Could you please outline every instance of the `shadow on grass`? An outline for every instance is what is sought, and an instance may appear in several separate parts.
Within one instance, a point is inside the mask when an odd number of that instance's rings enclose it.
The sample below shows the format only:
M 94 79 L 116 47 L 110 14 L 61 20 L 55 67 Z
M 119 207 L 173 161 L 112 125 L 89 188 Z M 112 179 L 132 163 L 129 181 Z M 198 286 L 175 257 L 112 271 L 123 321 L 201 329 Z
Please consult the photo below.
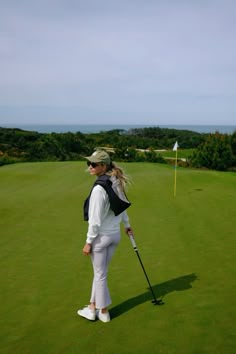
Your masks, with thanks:
M 197 278 L 196 274 L 192 273 L 192 274 L 181 276 L 177 278 L 169 280 L 160 284 L 155 284 L 157 285 L 152 286 L 154 292 L 157 298 L 163 300 L 164 296 L 172 292 L 177 291 L 182 291 L 187 290 L 192 288 L 191 283 L 198 279 Z M 110 313 L 113 318 L 117 317 L 126 312 L 139 305 L 147 301 L 151 301 L 153 298 L 149 288 L 148 287 L 148 291 L 139 295 L 129 299 L 119 304 L 112 308 L 111 307 Z

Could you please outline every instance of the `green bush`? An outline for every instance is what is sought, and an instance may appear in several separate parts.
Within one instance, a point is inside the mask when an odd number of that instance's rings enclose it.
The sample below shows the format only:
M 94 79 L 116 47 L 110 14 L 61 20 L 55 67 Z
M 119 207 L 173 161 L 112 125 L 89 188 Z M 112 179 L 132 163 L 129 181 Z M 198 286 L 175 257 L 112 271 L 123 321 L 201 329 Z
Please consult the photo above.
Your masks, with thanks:
M 15 160 L 14 158 L 4 155 L 0 157 L 0 166 L 12 164 L 16 162 L 16 158 Z
M 231 142 L 230 136 L 226 134 L 214 133 L 216 134 L 211 134 L 207 137 L 206 141 L 199 146 L 194 152 L 191 159 L 191 165 L 194 167 L 203 167 L 211 169 L 224 171 L 228 169 L 233 166 L 234 157 Z

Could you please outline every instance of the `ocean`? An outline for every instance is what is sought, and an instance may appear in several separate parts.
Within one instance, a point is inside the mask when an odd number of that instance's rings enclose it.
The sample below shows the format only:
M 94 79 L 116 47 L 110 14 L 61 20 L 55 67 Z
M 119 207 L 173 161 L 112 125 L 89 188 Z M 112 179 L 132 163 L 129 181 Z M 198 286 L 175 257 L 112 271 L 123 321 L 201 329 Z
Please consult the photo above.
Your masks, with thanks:
M 36 131 L 40 133 L 53 133 L 51 132 L 60 133 L 70 132 L 75 133 L 75 132 L 88 133 L 98 133 L 102 131 L 107 131 L 115 129 L 118 129 L 127 131 L 131 129 L 149 127 L 154 127 L 167 128 L 181 130 L 188 130 L 200 133 L 214 133 L 217 131 L 223 134 L 232 134 L 236 129 L 236 125 L 172 125 L 132 124 L 122 124 L 124 125 L 116 124 L 102 124 L 98 125 L 94 124 L 86 125 L 73 125 L 67 124 L 63 125 L 51 124 L 1 124 L 0 122 L 0 127 L 13 128 L 17 128 L 29 131 Z

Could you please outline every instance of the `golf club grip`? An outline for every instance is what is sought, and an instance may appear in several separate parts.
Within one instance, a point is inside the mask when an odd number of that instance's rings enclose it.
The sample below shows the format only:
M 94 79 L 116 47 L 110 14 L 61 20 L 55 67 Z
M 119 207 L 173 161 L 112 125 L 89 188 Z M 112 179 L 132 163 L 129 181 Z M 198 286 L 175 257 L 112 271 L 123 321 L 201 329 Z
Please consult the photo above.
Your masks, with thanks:
M 137 248 L 134 238 L 132 234 L 129 234 L 129 237 L 132 244 L 133 248 L 137 250 Z

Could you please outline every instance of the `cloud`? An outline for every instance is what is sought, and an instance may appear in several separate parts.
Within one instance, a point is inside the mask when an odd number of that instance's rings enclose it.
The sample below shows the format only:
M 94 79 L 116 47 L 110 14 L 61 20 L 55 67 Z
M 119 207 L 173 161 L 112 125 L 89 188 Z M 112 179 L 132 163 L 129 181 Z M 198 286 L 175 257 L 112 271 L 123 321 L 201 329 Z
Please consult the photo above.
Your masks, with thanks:
M 18 2 L 9 0 L 1 3 L 0 28 L 0 105 L 6 107 L 16 106 L 55 107 L 78 106 L 86 116 L 101 118 L 107 111 L 117 117 L 119 112 L 127 116 L 139 114 L 139 120 L 145 120 L 145 112 L 151 116 L 161 114 L 171 120 L 175 112 L 177 122 L 186 112 L 196 120 L 196 112 L 208 114 L 210 120 L 219 112 L 226 112 L 231 120 L 235 112 L 234 102 L 236 93 L 235 75 L 236 71 L 236 51 L 234 43 L 236 25 L 233 16 L 236 5 L 233 1 L 201 1 L 197 2 L 181 1 L 118 1 L 43 1 L 33 4 L 29 1 Z M 219 118 L 224 124 L 225 120 L 222 113 Z

